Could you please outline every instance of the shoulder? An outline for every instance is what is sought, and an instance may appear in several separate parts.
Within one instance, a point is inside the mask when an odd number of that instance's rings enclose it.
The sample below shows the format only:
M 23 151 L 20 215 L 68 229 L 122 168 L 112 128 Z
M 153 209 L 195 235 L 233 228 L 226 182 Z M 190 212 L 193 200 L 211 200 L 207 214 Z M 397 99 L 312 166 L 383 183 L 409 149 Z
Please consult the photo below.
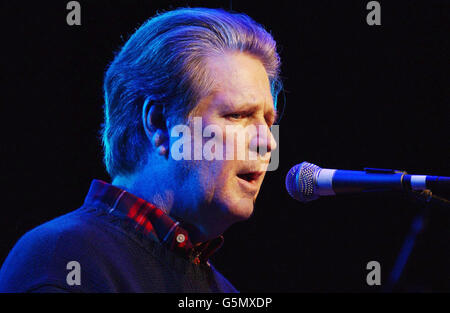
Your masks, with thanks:
M 214 278 L 217 284 L 218 289 L 219 292 L 228 293 L 236 293 L 240 292 L 223 276 L 210 262 L 210 267 L 214 276 Z
M 79 209 L 50 221 L 35 228 L 21 237 L 9 254 L 0 270 L 0 292 L 26 292 L 42 286 L 52 285 L 64 289 L 68 287 L 67 276 L 74 268 L 73 264 L 81 264 L 84 272 L 93 273 L 87 277 L 94 280 L 88 284 L 94 290 L 103 288 L 95 281 L 103 281 L 97 276 L 101 275 L 101 264 L 110 243 L 106 228 L 95 222 Z

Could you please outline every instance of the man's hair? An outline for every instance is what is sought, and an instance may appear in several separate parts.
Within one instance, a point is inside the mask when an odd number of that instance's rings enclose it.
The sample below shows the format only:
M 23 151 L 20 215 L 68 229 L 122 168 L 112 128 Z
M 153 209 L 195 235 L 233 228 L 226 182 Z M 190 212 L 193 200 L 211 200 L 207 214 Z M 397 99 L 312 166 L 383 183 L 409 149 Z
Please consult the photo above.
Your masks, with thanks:
M 192 8 L 182 8 L 156 15 L 145 22 L 129 39 L 114 58 L 105 75 L 104 84 L 104 123 L 102 127 L 102 138 L 104 150 L 104 162 L 110 177 L 131 174 L 147 161 L 148 145 L 142 119 L 143 102 L 149 101 L 163 105 L 163 115 L 171 121 L 185 120 L 200 99 L 211 91 L 212 85 L 205 68 L 205 57 L 233 51 L 246 52 L 258 58 L 264 66 L 267 72 L 275 105 L 281 86 L 279 78 L 280 60 L 276 50 L 276 43 L 270 34 L 259 24 L 244 14 L 231 13 L 220 9 Z

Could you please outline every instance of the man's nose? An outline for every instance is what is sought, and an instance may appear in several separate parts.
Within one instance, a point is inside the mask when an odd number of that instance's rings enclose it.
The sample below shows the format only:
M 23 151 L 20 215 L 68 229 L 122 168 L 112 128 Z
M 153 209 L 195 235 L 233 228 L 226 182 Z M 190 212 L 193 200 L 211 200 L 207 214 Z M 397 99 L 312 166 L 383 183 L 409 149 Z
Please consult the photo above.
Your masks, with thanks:
M 277 145 L 276 141 L 270 129 L 267 125 L 258 125 L 256 133 L 251 139 L 250 144 L 250 149 L 258 153 L 262 156 L 276 149 Z

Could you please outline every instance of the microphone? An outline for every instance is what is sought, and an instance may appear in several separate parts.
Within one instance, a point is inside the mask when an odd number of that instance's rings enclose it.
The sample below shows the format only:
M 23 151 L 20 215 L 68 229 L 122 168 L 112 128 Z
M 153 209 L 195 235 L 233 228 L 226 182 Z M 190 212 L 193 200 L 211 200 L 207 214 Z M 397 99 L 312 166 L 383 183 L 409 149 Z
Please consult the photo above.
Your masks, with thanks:
M 327 169 L 323 169 L 316 165 L 307 162 L 303 162 L 291 168 L 286 177 L 286 187 L 289 194 L 295 199 L 301 202 L 307 202 L 317 199 L 321 196 L 329 196 L 341 194 L 351 194 L 369 192 L 394 191 L 410 190 L 417 191 L 436 188 L 441 189 L 450 190 L 450 177 L 419 175 L 410 175 L 405 172 L 387 169 L 367 168 L 362 171 Z

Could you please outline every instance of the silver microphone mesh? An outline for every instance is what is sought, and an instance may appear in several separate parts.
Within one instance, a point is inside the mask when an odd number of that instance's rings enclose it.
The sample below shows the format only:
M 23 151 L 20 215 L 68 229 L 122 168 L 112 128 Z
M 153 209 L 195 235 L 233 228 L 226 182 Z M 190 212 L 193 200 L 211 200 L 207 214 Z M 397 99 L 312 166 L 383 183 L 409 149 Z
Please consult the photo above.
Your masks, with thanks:
M 291 169 L 286 177 L 286 187 L 289 194 L 295 199 L 302 202 L 306 202 L 317 199 L 319 196 L 315 194 L 316 180 L 317 173 L 322 169 L 318 166 L 307 162 L 303 162 L 299 164 L 291 168 Z

